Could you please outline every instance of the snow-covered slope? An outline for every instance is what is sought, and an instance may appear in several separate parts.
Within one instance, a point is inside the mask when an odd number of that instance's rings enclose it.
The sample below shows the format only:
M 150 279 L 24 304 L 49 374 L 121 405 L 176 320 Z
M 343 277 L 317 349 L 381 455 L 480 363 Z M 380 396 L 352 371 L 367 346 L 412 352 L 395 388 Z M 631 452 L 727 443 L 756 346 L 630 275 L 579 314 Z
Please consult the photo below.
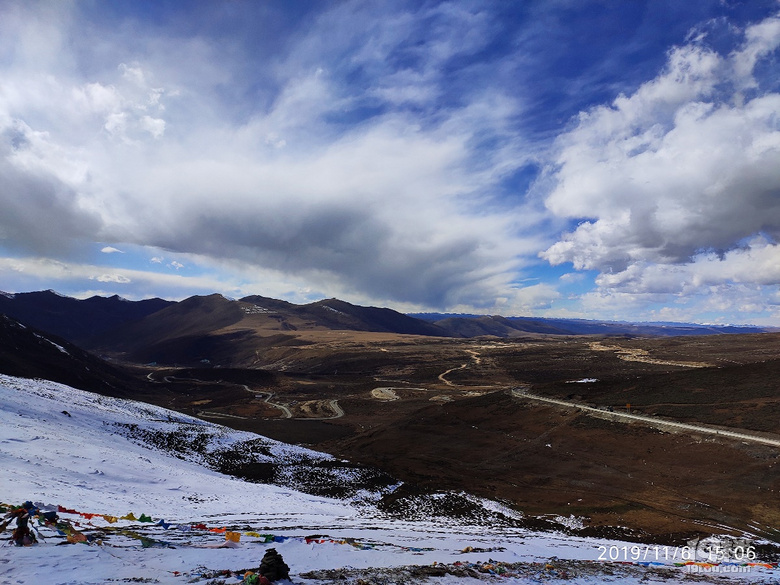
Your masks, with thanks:
M 239 583 L 236 577 L 218 573 L 256 567 L 267 548 L 274 547 L 282 554 L 296 583 L 328 582 L 341 574 L 340 583 L 354 583 L 369 576 L 375 583 L 466 582 L 491 577 L 489 570 L 506 572 L 500 582 L 537 582 L 600 583 L 608 571 L 622 582 L 683 580 L 692 567 L 674 567 L 670 546 L 655 565 L 616 565 L 597 560 L 610 552 L 630 551 L 631 544 L 568 537 L 561 534 L 533 533 L 497 524 L 493 527 L 435 517 L 419 520 L 386 517 L 372 502 L 393 485 L 380 485 L 369 490 L 340 490 L 345 496 L 338 499 L 312 495 L 293 488 L 307 480 L 305 470 L 325 461 L 339 486 L 362 480 L 329 456 L 246 433 L 237 432 L 147 404 L 100 396 L 54 383 L 0 376 L 0 502 L 15 505 L 30 500 L 40 507 L 59 506 L 60 516 L 92 542 L 56 547 L 66 539 L 50 527 L 40 527 L 40 544 L 26 549 L 9 544 L 10 526 L 0 542 L 0 583 L 43 584 L 101 584 L 113 582 L 187 583 L 199 578 L 203 582 Z M 249 483 L 214 470 L 249 451 L 255 463 L 239 460 L 240 465 L 276 463 L 274 484 Z M 738 578 L 756 581 L 778 577 L 776 569 L 741 563 Z M 720 565 L 718 576 L 735 576 L 738 564 Z M 496 505 L 496 518 L 509 513 Z M 402 569 L 415 564 L 424 569 Z
M 43 501 L 84 508 L 84 502 L 103 513 L 121 516 L 132 510 L 175 521 L 230 513 L 236 510 L 254 511 L 261 519 L 266 513 L 275 518 L 278 510 L 304 522 L 323 516 L 329 521 L 346 513 L 343 503 L 267 485 L 244 482 L 208 469 L 192 460 L 198 453 L 175 456 L 131 439 L 134 433 L 146 432 L 153 438 L 170 432 L 183 439 L 187 436 L 182 427 L 207 432 L 212 442 L 225 446 L 257 436 L 230 430 L 148 404 L 100 396 L 55 383 L 0 377 L 2 442 L 2 469 L 14 471 L 5 477 L 0 491 L 5 501 L 20 502 L 34 498 Z M 319 454 L 263 438 L 273 458 L 292 459 Z

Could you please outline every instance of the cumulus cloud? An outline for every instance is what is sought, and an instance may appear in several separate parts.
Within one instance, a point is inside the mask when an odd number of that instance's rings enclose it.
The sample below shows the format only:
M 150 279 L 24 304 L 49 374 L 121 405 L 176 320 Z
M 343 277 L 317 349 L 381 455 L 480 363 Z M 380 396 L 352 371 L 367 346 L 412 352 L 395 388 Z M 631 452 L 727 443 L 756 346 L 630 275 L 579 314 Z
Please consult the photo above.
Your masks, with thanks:
M 697 42 L 671 50 L 664 72 L 629 95 L 621 95 L 611 104 L 583 112 L 571 129 L 558 138 L 555 162 L 550 171 L 555 183 L 546 200 L 547 208 L 556 215 L 579 223 L 540 255 L 553 264 L 572 263 L 576 269 L 599 270 L 598 286 L 622 294 L 689 294 L 712 283 L 780 284 L 776 241 L 780 239 L 780 98 L 767 74 L 758 74 L 762 60 L 771 58 L 780 43 L 780 19 L 773 17 L 746 29 L 742 46 L 725 56 Z
M 711 253 L 701 253 L 693 257 L 690 262 L 678 264 L 665 264 L 635 263 L 619 273 L 602 274 L 597 277 L 597 283 L 602 287 L 633 294 L 661 293 L 680 294 L 689 294 L 703 287 L 726 285 L 730 283 L 750 283 L 758 285 L 777 285 L 780 281 L 780 246 L 769 242 L 764 237 L 758 236 L 747 241 L 740 247 L 721 254 Z

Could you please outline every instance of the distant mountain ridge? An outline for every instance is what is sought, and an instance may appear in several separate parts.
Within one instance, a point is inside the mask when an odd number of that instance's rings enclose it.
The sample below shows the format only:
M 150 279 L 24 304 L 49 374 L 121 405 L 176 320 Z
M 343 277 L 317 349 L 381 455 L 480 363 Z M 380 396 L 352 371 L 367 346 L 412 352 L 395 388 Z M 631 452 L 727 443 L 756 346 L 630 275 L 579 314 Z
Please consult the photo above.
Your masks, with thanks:
M 343 329 L 357 331 L 367 331 L 405 334 L 449 337 L 453 335 L 445 329 L 435 324 L 403 314 L 388 308 L 367 307 L 355 305 L 334 298 L 319 301 L 305 305 L 295 305 L 289 304 L 289 311 L 302 318 L 309 319 L 321 326 L 336 330 Z M 250 296 L 240 300 L 244 302 L 263 303 L 268 301 L 263 297 Z
M 176 302 L 157 298 L 138 301 L 96 296 L 82 300 L 64 296 L 50 290 L 16 294 L 0 293 L 0 313 L 88 350 L 140 363 L 193 364 L 219 364 L 226 367 L 253 364 L 258 358 L 258 351 L 272 347 L 309 344 L 311 335 L 339 331 L 462 338 L 484 337 L 514 338 L 532 335 L 588 335 L 669 336 L 764 332 L 763 328 L 687 324 L 627 323 L 565 319 L 429 313 L 409 315 L 387 308 L 357 306 L 337 299 L 326 299 L 303 305 L 256 295 L 234 300 L 218 294 L 195 296 Z
M 753 333 L 765 332 L 772 329 L 754 326 L 718 325 L 707 325 L 691 323 L 659 322 L 647 322 L 639 323 L 577 319 L 529 317 L 506 317 L 490 315 L 431 313 L 417 313 L 410 316 L 433 323 L 453 333 L 457 333 L 465 337 L 484 335 L 493 335 L 501 337 L 512 337 L 535 333 L 558 335 L 618 335 L 641 336 L 674 336 Z

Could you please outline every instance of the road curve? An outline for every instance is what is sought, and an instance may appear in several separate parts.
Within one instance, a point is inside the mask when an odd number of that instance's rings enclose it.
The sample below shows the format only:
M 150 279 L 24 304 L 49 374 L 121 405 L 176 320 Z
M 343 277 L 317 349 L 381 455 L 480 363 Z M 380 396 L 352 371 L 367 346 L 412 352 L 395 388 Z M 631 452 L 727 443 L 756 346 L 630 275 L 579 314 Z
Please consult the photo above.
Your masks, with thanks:
M 332 399 L 327 402 L 332 411 L 333 410 L 334 414 L 330 416 L 312 417 L 295 417 L 295 420 L 317 421 L 328 420 L 332 420 L 340 418 L 345 416 L 345 412 L 338 403 L 338 399 Z
M 659 429 L 684 430 L 730 438 L 776 447 L 780 447 L 780 440 L 776 440 L 733 431 L 717 429 L 710 427 L 670 421 L 647 416 L 616 412 L 610 412 L 573 402 L 536 395 L 520 389 L 514 388 L 510 391 L 514 397 L 545 402 L 571 408 L 576 408 L 592 416 L 623 422 L 633 422 L 637 421 Z
M 459 385 L 446 379 L 446 376 L 452 372 L 458 370 L 464 369 L 468 366 L 467 362 L 457 367 L 449 369 L 439 375 L 438 379 L 446 385 L 454 387 Z
M 265 394 L 265 398 L 262 400 L 271 406 L 276 408 L 280 410 L 285 414 L 284 418 L 288 418 L 288 419 L 293 417 L 292 413 L 287 406 L 281 404 L 270 402 L 274 395 L 274 393 L 264 392 L 252 390 L 246 385 L 242 385 L 245 390 L 255 395 L 259 399 Z
M 455 387 L 460 385 L 446 379 L 446 376 L 454 371 L 460 370 L 464 369 L 468 367 L 468 363 L 464 363 L 459 366 L 454 368 L 451 368 L 442 373 L 438 377 L 438 379 L 445 384 L 449 386 Z M 470 350 L 465 350 L 471 357 L 475 365 L 481 365 L 481 358 L 479 352 L 469 349 Z
M 334 399 L 329 402 L 330 406 L 335 414 L 331 419 L 341 418 L 345 415 L 344 411 L 338 403 L 338 401 Z

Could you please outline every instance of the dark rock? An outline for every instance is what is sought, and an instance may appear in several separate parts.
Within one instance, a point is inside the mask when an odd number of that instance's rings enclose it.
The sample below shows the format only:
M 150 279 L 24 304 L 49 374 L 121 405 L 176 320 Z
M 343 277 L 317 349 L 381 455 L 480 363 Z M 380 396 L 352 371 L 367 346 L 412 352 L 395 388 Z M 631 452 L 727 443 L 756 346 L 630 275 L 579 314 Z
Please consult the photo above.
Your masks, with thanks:
M 289 567 L 283 560 L 282 556 L 273 548 L 269 548 L 262 559 L 258 572 L 272 582 L 275 581 L 289 578 Z

